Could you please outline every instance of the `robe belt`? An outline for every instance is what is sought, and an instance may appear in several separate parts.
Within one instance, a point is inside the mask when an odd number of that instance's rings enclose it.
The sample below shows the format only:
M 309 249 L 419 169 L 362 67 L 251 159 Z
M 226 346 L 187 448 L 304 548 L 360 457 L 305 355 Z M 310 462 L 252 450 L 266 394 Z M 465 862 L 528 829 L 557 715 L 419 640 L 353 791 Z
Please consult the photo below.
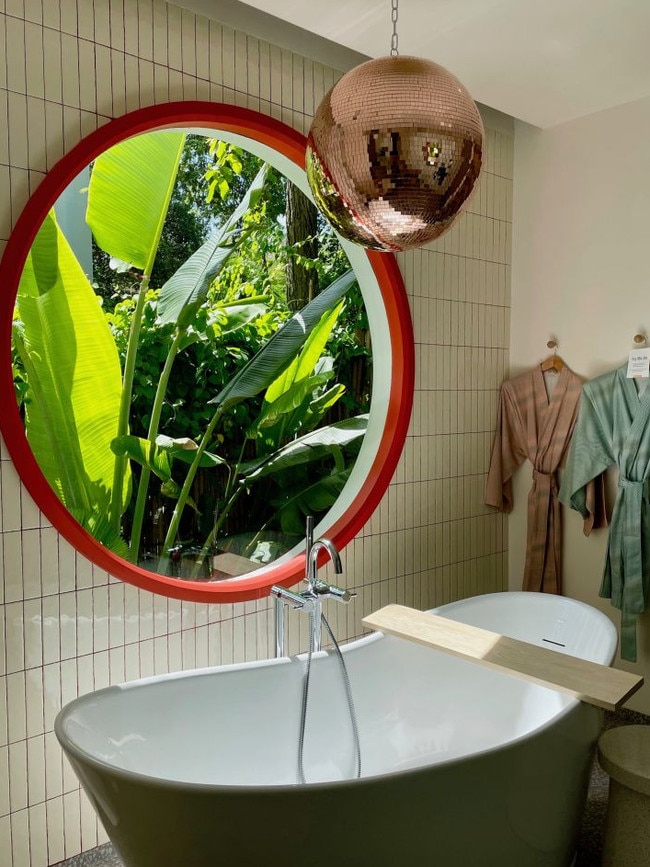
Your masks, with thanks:
M 559 504 L 557 479 L 555 471 L 546 472 L 534 468 L 532 473 L 533 485 L 529 495 L 529 511 L 527 535 L 527 551 L 523 585 L 525 589 L 552 592 L 559 592 L 560 572 L 556 556 L 559 528 L 552 523 L 552 515 Z
M 609 594 L 622 611 L 621 630 L 621 655 L 623 659 L 636 661 L 636 616 L 644 611 L 645 605 L 643 586 L 642 535 L 642 505 L 650 503 L 650 498 L 647 480 L 632 480 L 620 474 L 618 483 L 619 493 L 617 498 L 615 526 L 610 527 L 609 546 L 609 559 L 611 570 Z
M 548 493 L 556 497 L 558 494 L 557 476 L 555 471 L 546 472 L 534 468 L 532 472 L 533 480 L 537 483 L 541 483 L 539 486 L 542 492 L 546 493 L 545 489 L 548 489 Z

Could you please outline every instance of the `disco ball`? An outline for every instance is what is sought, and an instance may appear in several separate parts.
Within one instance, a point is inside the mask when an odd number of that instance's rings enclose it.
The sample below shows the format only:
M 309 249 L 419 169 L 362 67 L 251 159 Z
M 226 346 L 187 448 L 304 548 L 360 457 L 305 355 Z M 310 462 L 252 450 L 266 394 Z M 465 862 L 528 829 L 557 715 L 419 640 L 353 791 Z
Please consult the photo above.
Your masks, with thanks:
M 444 68 L 428 60 L 406 56 L 388 56 L 366 62 L 344 75 L 323 99 L 315 114 L 308 137 L 306 158 L 307 176 L 317 206 L 341 236 L 370 249 L 395 252 L 423 245 L 444 233 L 454 222 L 479 177 L 482 156 L 483 126 L 478 109 L 464 86 Z

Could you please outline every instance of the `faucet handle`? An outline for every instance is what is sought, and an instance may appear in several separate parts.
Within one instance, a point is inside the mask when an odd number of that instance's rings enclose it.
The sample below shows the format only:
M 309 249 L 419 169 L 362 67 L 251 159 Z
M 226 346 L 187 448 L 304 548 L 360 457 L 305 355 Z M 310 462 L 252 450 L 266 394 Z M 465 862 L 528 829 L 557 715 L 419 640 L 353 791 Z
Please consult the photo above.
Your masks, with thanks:
M 357 595 L 355 592 L 333 585 L 331 585 L 321 580 L 316 581 L 313 589 L 317 595 L 328 598 L 332 598 L 343 603 L 349 603 L 351 599 Z
M 308 612 L 313 610 L 314 602 L 314 597 L 307 592 L 301 593 L 296 593 L 280 585 L 273 585 L 270 592 L 273 597 L 291 606 L 295 609 L 300 609 Z

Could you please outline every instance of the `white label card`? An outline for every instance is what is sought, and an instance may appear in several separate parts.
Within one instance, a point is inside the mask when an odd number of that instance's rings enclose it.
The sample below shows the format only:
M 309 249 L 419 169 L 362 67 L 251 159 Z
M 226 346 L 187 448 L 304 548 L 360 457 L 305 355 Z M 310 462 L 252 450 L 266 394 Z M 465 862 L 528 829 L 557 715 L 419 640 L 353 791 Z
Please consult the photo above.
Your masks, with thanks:
M 627 378 L 648 378 L 650 375 L 650 348 L 641 348 L 630 351 L 627 372 Z

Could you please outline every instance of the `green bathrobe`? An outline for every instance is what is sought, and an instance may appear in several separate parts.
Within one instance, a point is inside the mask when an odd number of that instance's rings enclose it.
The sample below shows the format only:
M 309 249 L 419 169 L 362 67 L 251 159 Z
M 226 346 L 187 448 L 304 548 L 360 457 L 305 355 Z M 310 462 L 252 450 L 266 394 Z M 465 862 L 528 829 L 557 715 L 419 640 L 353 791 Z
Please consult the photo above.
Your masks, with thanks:
M 618 488 L 610 525 L 607 553 L 600 594 L 611 599 L 613 605 L 621 610 L 621 658 L 636 661 L 636 616 L 644 611 L 648 603 L 650 584 L 650 516 L 648 479 L 650 475 L 650 386 L 640 393 L 635 381 L 626 377 L 627 364 L 587 383 L 583 387 L 578 418 L 559 495 L 561 502 L 579 511 L 585 519 L 590 512 L 585 493 L 587 483 L 608 467 L 617 466 L 619 470 Z

